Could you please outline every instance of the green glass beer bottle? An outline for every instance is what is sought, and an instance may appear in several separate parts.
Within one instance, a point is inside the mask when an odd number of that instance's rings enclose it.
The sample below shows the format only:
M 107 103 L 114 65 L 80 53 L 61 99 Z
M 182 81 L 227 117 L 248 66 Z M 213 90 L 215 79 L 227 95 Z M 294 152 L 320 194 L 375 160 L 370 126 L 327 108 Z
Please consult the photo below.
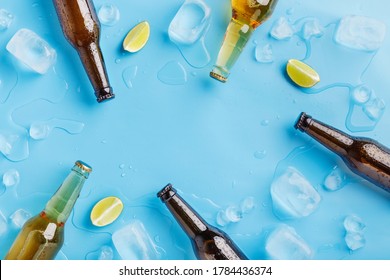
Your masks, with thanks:
M 330 150 L 339 155 L 349 168 L 355 173 L 385 190 L 390 192 L 390 149 L 372 139 L 364 137 L 358 137 L 352 136 L 313 118 L 305 113 L 301 113 L 295 125 L 295 128 L 309 135 Z
M 53 196 L 48 202 L 42 212 L 26 221 L 7 254 L 4 259 L 13 260 L 47 260 L 54 259 L 64 243 L 64 226 L 71 212 L 85 182 L 92 170 L 90 166 L 81 161 L 77 161 L 71 171 L 62 184 Z
M 171 184 L 167 184 L 157 195 L 165 204 L 176 220 L 191 240 L 194 251 L 197 258 L 203 260 L 246 260 L 247 258 L 234 242 L 230 239 L 226 233 L 208 224 L 195 211 L 177 192 L 172 186 Z
M 110 85 L 103 56 L 100 47 L 100 24 L 95 9 L 91 0 L 53 0 L 54 5 L 64 34 L 69 43 L 76 49 L 81 59 L 90 81 L 94 89 L 98 102 L 109 100 L 115 97 L 111 86 Z
M 223 42 L 218 55 L 216 63 L 213 69 L 210 73 L 211 77 L 222 82 L 226 82 L 232 68 L 251 36 L 253 32 L 256 28 L 270 17 L 273 12 L 278 0 L 231 0 L 232 12 L 232 16 L 229 24 L 227 28 Z

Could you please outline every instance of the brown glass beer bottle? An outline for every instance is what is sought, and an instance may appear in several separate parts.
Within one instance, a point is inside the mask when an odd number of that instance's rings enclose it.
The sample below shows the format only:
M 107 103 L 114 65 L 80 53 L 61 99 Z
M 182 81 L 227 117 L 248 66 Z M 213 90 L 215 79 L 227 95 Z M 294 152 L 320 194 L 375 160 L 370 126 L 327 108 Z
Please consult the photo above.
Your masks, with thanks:
M 167 184 L 157 195 L 166 205 L 169 210 L 185 232 L 191 240 L 196 257 L 203 260 L 246 260 L 247 258 L 232 240 L 222 231 L 208 224 L 200 217 L 198 213 L 193 210 L 191 206 L 179 196 L 171 184 Z
M 114 98 L 114 94 L 109 82 L 104 61 L 99 43 L 100 35 L 100 24 L 95 9 L 91 0 L 53 0 L 54 5 L 60 21 L 63 32 L 66 38 L 77 51 L 81 59 L 90 81 L 94 89 L 97 100 L 99 102 L 105 101 Z
M 354 137 L 319 121 L 314 119 L 305 113 L 302 112 L 295 125 L 295 128 L 309 135 L 326 147 L 340 156 L 346 164 L 352 171 L 389 192 L 390 192 L 390 149 L 372 139 L 363 137 Z

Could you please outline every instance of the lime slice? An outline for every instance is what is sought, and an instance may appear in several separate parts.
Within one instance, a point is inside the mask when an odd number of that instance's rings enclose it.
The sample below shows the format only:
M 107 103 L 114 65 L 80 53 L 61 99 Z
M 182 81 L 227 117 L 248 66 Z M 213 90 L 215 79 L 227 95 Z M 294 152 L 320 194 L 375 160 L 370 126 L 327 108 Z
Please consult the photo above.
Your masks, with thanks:
M 294 59 L 290 59 L 287 64 L 286 70 L 288 75 L 294 83 L 295 83 L 299 86 L 306 88 L 308 88 L 312 87 L 320 81 L 320 78 L 317 72 L 312 68 L 308 65 L 301 61 Z
M 123 204 L 122 202 L 119 198 L 112 196 L 103 199 L 96 203 L 91 212 L 90 217 L 91 220 L 94 225 L 100 227 L 108 225 L 115 221 L 121 213 L 123 209 Z
M 149 38 L 150 32 L 150 26 L 148 22 L 147 21 L 143 21 L 130 30 L 125 38 L 123 42 L 123 49 L 127 51 L 132 53 L 137 52 L 143 48 L 147 42 Z

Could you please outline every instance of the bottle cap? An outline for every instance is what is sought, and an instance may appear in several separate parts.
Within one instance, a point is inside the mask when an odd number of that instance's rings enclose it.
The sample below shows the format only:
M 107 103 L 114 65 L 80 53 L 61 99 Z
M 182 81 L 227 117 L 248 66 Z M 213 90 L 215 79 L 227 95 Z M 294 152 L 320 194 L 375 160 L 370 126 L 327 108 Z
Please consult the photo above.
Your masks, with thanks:
M 297 129 L 298 129 L 303 132 L 309 127 L 312 120 L 312 117 L 304 112 L 302 112 L 298 118 L 294 126 L 296 130 Z
M 110 87 L 104 87 L 106 88 L 99 89 L 99 90 L 95 92 L 95 94 L 97 98 L 97 102 L 99 103 L 110 100 L 111 99 L 115 98 L 115 94 L 113 93 L 113 89 Z
M 169 183 L 161 190 L 157 193 L 157 197 L 159 197 L 163 203 L 167 201 L 175 195 L 176 195 L 176 189 L 172 187 L 173 186 Z
M 75 162 L 75 166 L 79 167 L 82 171 L 89 173 L 93 172 L 92 171 L 92 167 L 89 166 L 89 165 L 82 161 L 79 160 Z

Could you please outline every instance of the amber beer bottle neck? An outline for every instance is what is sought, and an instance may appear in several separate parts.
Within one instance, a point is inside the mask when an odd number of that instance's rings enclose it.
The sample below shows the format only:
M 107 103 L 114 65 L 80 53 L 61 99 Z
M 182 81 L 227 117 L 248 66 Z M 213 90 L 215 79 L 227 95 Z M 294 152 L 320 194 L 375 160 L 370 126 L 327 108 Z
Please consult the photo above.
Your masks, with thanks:
M 326 147 L 336 153 L 340 155 L 347 155 L 348 151 L 355 141 L 355 139 L 349 135 L 339 130 L 321 122 L 312 118 L 312 117 L 303 112 L 298 119 L 295 125 L 295 128 L 309 135 L 318 141 Z
M 160 199 L 165 203 L 167 207 L 189 237 L 192 238 L 207 230 L 209 226 L 198 214 L 195 210 L 182 199 L 177 193 L 176 189 L 174 189 L 170 183 L 166 187 L 157 194 Z

